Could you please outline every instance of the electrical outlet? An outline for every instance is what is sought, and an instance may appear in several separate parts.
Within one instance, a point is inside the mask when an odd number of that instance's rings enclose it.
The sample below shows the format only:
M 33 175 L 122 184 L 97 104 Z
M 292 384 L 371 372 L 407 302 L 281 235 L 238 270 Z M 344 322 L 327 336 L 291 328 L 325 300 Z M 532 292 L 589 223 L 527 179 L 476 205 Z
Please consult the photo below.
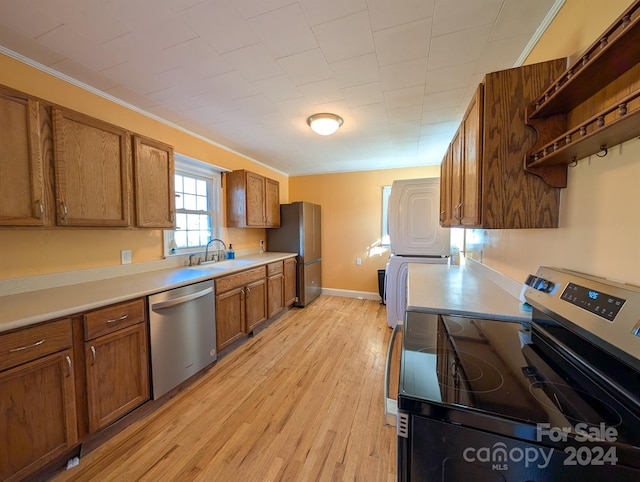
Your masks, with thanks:
M 132 261 L 132 251 L 130 250 L 121 250 L 121 264 L 130 264 Z
M 356 258 L 356 265 L 360 266 L 362 263 L 362 262 L 361 258 Z

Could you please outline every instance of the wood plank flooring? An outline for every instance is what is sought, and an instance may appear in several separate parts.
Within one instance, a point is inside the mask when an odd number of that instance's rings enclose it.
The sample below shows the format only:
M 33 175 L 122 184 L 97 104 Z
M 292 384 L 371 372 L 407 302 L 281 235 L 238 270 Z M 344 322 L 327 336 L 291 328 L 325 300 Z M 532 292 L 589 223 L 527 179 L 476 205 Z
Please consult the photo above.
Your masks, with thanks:
M 396 466 L 395 428 L 384 425 L 383 381 L 386 351 L 391 331 L 387 326 L 385 307 L 375 301 L 327 296 L 322 296 L 303 309 L 292 309 L 240 347 L 220 360 L 207 374 L 148 416 L 132 425 L 81 459 L 79 466 L 56 475 L 55 481 L 117 480 L 130 481 L 326 481 L 394 481 Z

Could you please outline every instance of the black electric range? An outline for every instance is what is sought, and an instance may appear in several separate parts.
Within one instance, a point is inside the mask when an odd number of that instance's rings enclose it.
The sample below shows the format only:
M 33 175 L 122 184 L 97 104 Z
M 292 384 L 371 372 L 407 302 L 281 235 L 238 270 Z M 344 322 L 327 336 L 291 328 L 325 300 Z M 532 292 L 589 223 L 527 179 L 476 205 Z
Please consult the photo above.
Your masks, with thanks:
M 398 473 L 400 481 L 551 481 L 579 477 L 584 481 L 640 481 L 640 289 L 562 270 L 540 268 L 537 274 L 528 278 L 527 300 L 533 307 L 531 323 L 508 322 L 458 316 L 408 312 L 404 323 L 397 424 L 398 436 Z

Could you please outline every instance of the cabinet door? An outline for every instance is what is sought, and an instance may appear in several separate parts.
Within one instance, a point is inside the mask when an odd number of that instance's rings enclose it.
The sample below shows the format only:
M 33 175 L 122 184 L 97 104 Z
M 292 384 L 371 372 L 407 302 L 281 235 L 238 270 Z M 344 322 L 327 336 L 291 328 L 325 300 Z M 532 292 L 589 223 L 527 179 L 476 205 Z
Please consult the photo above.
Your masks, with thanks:
M 140 323 L 86 342 L 85 346 L 89 424 L 90 432 L 95 432 L 121 417 L 149 399 L 150 393 L 148 366 L 149 362 L 146 323 Z
M 268 178 L 265 178 L 265 205 L 266 227 L 280 227 L 280 213 L 279 190 L 279 182 Z
M 41 144 L 39 114 L 39 103 L 25 96 L 18 96 L 4 90 L 0 90 L 0 225 L 22 226 L 27 225 L 42 225 L 47 223 L 47 212 L 45 208 L 44 185 L 44 173 L 41 152 Z
M 72 362 L 73 356 L 71 350 L 64 350 L 0 373 L 0 444 L 0 479 L 5 480 L 11 477 L 15 480 L 21 480 L 28 474 L 47 464 L 78 443 L 75 388 Z
M 247 226 L 258 227 L 264 227 L 265 219 L 264 209 L 265 203 L 265 178 L 257 174 L 250 172 L 246 172 L 246 222 Z
M 136 216 L 136 223 L 137 227 L 156 228 L 175 228 L 175 222 L 174 156 L 172 147 L 157 141 L 136 135 L 134 139 L 134 177 Z
M 463 134 L 463 158 L 462 171 L 463 186 L 461 216 L 460 222 L 464 226 L 476 226 L 481 224 L 481 205 L 482 139 L 483 86 L 480 85 L 466 112 L 462 122 Z
M 284 260 L 284 306 L 286 307 L 290 306 L 295 302 L 296 298 L 296 283 L 297 279 L 296 274 L 297 270 L 296 269 L 297 264 L 296 262 L 296 258 L 288 258 Z
M 267 281 L 268 319 L 282 311 L 284 306 L 283 302 L 284 290 L 284 275 L 281 273 L 269 277 Z
M 267 320 L 267 296 L 266 279 L 262 279 L 247 285 L 245 288 L 246 298 L 246 328 L 245 332 L 249 332 L 262 323 Z
M 451 225 L 452 213 L 451 188 L 452 179 L 451 178 L 451 159 L 452 147 L 450 143 L 441 164 L 440 191 L 440 214 L 439 216 L 440 226 L 447 227 Z
M 244 288 L 240 287 L 221 294 L 216 295 L 216 333 L 217 351 L 219 352 L 241 337 L 244 332 L 245 294 Z
M 449 226 L 456 226 L 460 225 L 462 216 L 461 212 L 463 203 L 462 195 L 463 174 L 462 157 L 462 133 L 460 128 L 454 136 L 451 143 L 451 154 L 450 158 L 451 164 L 450 170 L 451 176 L 450 192 L 451 198 L 451 217 L 449 221 Z
M 62 225 L 77 226 L 128 226 L 130 218 L 129 179 L 131 167 L 131 150 L 129 137 L 127 131 L 84 115 L 63 109 L 54 107 L 52 110 L 53 116 L 55 180 L 55 191 L 57 206 L 57 223 Z

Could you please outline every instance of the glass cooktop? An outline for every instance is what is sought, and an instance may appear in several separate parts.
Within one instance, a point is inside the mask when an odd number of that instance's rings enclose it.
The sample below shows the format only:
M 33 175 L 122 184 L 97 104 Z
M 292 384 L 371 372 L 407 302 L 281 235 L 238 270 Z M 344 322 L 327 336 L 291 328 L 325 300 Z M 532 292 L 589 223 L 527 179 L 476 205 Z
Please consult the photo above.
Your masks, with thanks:
M 617 441 L 638 446 L 640 442 L 638 417 L 624 405 L 612 398 L 606 391 L 578 377 L 559 362 L 545 355 L 531 341 L 530 325 L 521 323 L 409 312 L 403 328 L 404 332 L 400 382 L 399 408 L 439 414 L 440 417 L 468 421 L 480 415 L 490 419 L 496 422 L 506 419 L 531 426 L 546 424 L 552 428 L 571 430 L 573 434 L 586 433 L 601 435 L 603 427 L 615 430 Z M 452 409 L 466 414 L 464 419 L 452 414 Z M 430 408 L 419 405 L 428 404 Z

